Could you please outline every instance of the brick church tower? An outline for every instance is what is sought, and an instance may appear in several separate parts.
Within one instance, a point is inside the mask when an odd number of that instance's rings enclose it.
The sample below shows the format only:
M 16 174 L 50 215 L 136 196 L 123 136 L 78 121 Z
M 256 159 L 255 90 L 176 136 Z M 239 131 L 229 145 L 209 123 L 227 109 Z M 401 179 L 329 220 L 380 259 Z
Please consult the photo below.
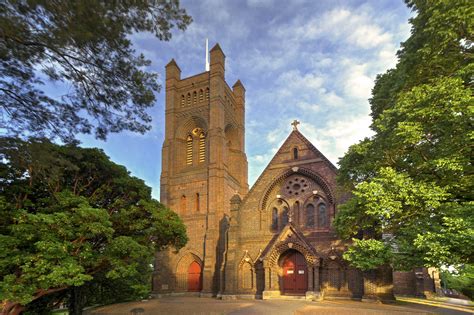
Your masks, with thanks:
M 195 291 L 205 295 L 216 295 L 219 285 L 224 246 L 224 233 L 230 210 L 230 199 L 236 194 L 243 196 L 248 192 L 247 173 L 248 166 L 244 147 L 245 119 L 245 89 L 240 81 L 236 82 L 231 89 L 225 80 L 225 56 L 218 43 L 210 50 L 210 70 L 187 78 L 181 78 L 181 70 L 175 61 L 171 60 L 166 67 L 166 93 L 165 138 L 162 149 L 161 197 L 160 201 L 180 215 L 186 225 L 189 243 L 177 253 L 171 249 L 157 254 L 153 282 L 153 292 L 160 294 L 174 292 Z

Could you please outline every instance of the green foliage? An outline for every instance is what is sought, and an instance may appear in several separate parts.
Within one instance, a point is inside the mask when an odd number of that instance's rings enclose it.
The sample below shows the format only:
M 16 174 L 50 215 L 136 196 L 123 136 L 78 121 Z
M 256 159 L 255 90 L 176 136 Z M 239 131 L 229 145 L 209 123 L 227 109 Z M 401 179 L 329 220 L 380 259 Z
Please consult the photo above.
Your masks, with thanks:
M 441 261 L 453 265 L 458 266 L 463 264 L 472 263 L 472 258 L 474 255 L 474 249 L 472 245 L 474 242 L 474 203 L 470 202 L 465 204 L 449 203 L 444 204 L 440 212 L 443 216 L 438 220 L 432 223 L 434 227 L 424 233 L 419 233 L 414 241 L 415 246 L 426 253 L 424 258 L 427 265 L 435 266 Z
M 64 141 L 71 141 L 77 133 L 95 133 L 96 138 L 105 139 L 108 133 L 128 130 L 142 133 L 150 129 L 151 118 L 146 111 L 155 101 L 154 93 L 161 88 L 156 82 L 157 74 L 142 70 L 151 63 L 142 54 L 136 55 L 129 37 L 136 32 L 152 32 L 159 40 L 170 40 L 173 27 L 183 30 L 190 24 L 191 18 L 179 4 L 179 0 L 124 1 L 99 1 L 81 0 L 56 2 L 40 0 L 28 1 L 7 0 L 0 7 L 0 73 L 0 127 L 10 135 L 58 137 Z M 63 96 L 55 97 L 42 87 L 46 81 L 52 81 L 66 87 Z
M 449 289 L 454 289 L 462 293 L 470 298 L 471 300 L 474 299 L 474 265 L 468 264 L 460 267 L 455 272 L 451 272 L 447 270 L 441 272 L 441 277 L 443 282 L 443 286 Z
M 343 255 L 343 258 L 354 266 L 362 270 L 371 270 L 375 269 L 380 266 L 389 262 L 391 257 L 391 252 L 387 245 L 380 241 L 372 239 L 364 240 L 360 240 L 354 238 L 353 241 L 352 247 L 347 250 Z
M 46 140 L 23 141 L 3 138 L 0 147 L 0 190 L 2 194 L 0 200 L 0 300 L 25 305 L 55 292 L 66 291 L 73 287 L 87 286 L 92 287 L 104 279 L 127 287 L 129 296 L 142 296 L 149 288 L 149 280 L 144 283 L 140 282 L 150 277 L 150 266 L 155 252 L 168 246 L 179 248 L 185 245 L 187 241 L 185 226 L 176 214 L 151 198 L 151 190 L 140 179 L 130 176 L 126 168 L 112 163 L 101 150 L 80 148 L 74 145 L 58 146 Z
M 471 245 L 474 241 L 473 200 L 474 183 L 472 158 L 474 100 L 472 90 L 474 46 L 474 8 L 469 1 L 431 1 L 411 0 L 406 2 L 417 14 L 411 19 L 412 33 L 398 53 L 399 61 L 396 67 L 377 77 L 370 101 L 372 111 L 374 136 L 352 146 L 340 162 L 339 184 L 352 190 L 354 197 L 342 206 L 335 220 L 335 226 L 340 235 L 347 238 L 363 231 L 363 238 L 380 240 L 383 234 L 389 234 L 392 253 L 392 264 L 398 269 L 409 269 L 420 265 L 435 266 L 471 263 L 474 253 Z

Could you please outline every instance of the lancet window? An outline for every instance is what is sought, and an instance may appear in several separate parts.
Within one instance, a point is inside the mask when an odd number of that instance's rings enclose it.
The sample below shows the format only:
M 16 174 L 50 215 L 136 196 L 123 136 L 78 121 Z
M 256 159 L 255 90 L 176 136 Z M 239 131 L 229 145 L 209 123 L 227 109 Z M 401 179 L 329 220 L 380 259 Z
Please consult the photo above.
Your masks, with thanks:
M 325 203 L 321 203 L 318 207 L 318 227 L 326 227 L 327 225 L 327 208 Z
M 272 230 L 277 230 L 278 228 L 278 210 L 275 206 L 272 210 L 272 224 L 271 226 Z
M 206 158 L 206 137 L 204 133 L 205 132 L 201 132 L 199 136 L 199 163 L 205 162 Z
M 315 223 L 315 208 L 313 204 L 307 204 L 306 207 L 306 226 L 309 227 L 314 227 Z
M 285 206 L 282 211 L 281 216 L 281 222 L 280 227 L 282 228 L 288 223 L 289 219 L 289 209 Z
M 193 137 L 190 135 L 187 136 L 186 145 L 186 164 L 188 165 L 192 165 L 193 163 Z

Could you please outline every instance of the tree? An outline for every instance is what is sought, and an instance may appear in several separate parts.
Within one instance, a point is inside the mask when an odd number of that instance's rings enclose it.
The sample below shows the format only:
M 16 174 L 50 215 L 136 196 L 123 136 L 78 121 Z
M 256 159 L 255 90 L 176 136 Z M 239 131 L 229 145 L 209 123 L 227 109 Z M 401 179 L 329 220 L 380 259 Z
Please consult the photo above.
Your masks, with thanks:
M 417 13 L 410 21 L 412 28 L 411 36 L 403 43 L 398 53 L 399 60 L 396 67 L 377 77 L 370 101 L 373 121 L 371 127 L 376 134 L 352 146 L 340 161 L 339 183 L 353 192 L 353 198 L 341 207 L 334 222 L 339 234 L 347 238 L 362 234 L 345 257 L 354 265 L 373 269 L 382 263 L 379 258 L 399 269 L 409 269 L 417 266 L 466 265 L 473 264 L 474 250 L 472 246 L 474 242 L 473 163 L 473 113 L 474 37 L 474 8 L 470 1 L 437 1 L 407 0 L 407 5 Z
M 458 291 L 470 298 L 471 300 L 474 299 L 474 265 L 467 265 L 457 270 L 449 271 L 444 269 L 441 273 L 442 282 L 444 287 Z
M 96 138 L 105 139 L 108 133 L 126 130 L 143 133 L 151 128 L 151 118 L 145 110 L 153 105 L 155 99 L 154 92 L 159 90 L 156 74 L 143 70 L 150 62 L 141 54 L 136 56 L 129 37 L 135 32 L 151 32 L 161 40 L 170 40 L 173 27 L 183 30 L 190 24 L 191 18 L 179 5 L 179 0 L 117 1 L 80 0 L 76 1 L 20 1 L 6 0 L 0 6 L 0 98 L 0 128 L 12 136 L 30 136 L 58 138 L 66 142 L 73 140 L 76 133 L 95 133 Z M 48 80 L 63 85 L 65 93 L 59 97 L 49 94 L 43 87 Z
M 5 314 L 16 314 L 48 295 L 67 291 L 85 285 L 90 286 L 105 278 L 114 281 L 129 281 L 131 294 L 143 294 L 144 286 L 139 279 L 150 275 L 154 253 L 168 246 L 182 247 L 187 241 L 184 225 L 176 214 L 151 198 L 151 189 L 141 180 L 131 176 L 125 167 L 112 163 L 100 149 L 84 149 L 74 145 L 60 146 L 43 139 L 32 140 L 27 142 L 17 139 L 5 139 L 1 141 L 0 162 L 0 297 Z

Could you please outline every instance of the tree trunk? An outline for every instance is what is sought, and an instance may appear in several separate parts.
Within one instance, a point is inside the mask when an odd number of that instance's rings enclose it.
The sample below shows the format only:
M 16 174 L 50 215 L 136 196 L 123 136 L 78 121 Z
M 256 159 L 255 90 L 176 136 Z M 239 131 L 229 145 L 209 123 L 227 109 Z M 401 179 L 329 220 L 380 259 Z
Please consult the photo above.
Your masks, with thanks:
M 69 311 L 69 315 L 81 315 L 85 303 L 83 293 L 83 287 L 75 287 L 75 286 L 71 288 L 70 293 L 70 298 L 68 310 Z
M 25 307 L 18 303 L 10 302 L 4 302 L 2 306 L 1 312 L 0 314 L 3 315 L 17 315 L 21 313 L 21 312 L 25 310 Z
M 3 300 L 5 301 L 1 301 L 2 303 L 0 311 L 0 315 L 15 315 L 19 314 L 24 311 L 26 307 L 16 302 L 10 302 L 7 300 Z M 35 300 L 45 295 L 64 290 L 67 287 L 62 287 L 60 288 L 56 288 L 45 290 L 42 289 L 37 291 L 34 296 L 33 300 Z

